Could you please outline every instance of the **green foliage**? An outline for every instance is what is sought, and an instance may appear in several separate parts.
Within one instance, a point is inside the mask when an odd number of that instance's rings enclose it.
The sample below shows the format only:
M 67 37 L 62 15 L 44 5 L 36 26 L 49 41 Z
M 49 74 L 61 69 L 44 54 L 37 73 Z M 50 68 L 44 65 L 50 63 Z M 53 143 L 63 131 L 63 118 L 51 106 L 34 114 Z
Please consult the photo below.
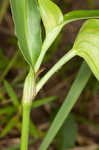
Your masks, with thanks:
M 77 55 L 78 55 L 84 58 L 90 67 L 92 71 L 98 80 L 99 80 L 99 20 L 93 19 L 95 20 L 89 20 L 85 22 L 80 31 L 76 39 L 75 43 L 73 47 L 73 49 L 77 51 Z
M 87 119 L 87 118 L 77 114 L 75 114 L 75 119 L 80 122 L 89 126 L 93 128 L 94 126 L 94 130 L 95 128 L 98 132 L 99 128 L 99 125 L 92 121 Z
M 41 37 L 40 20 L 40 15 L 38 5 L 36 0 L 20 0 L 22 1 L 14 0 L 10 0 L 11 4 L 12 12 L 15 25 L 15 28 L 16 34 L 18 38 L 19 46 L 26 60 L 32 67 L 33 68 L 40 53 L 42 43 L 41 41 Z
M 99 18 L 99 10 L 74 10 L 76 11 L 72 11 L 64 15 L 64 25 L 66 25 L 66 24 L 71 22 L 74 21 L 85 19 L 95 18 Z
M 49 34 L 47 33 L 52 32 L 52 30 L 62 23 L 63 21 L 63 15 L 60 9 L 56 4 L 49 0 L 38 0 L 40 8 L 40 10 L 43 22 L 46 30 L 46 34 Z
M 43 64 L 44 64 L 50 60 L 51 60 L 55 53 L 62 39 L 62 34 L 59 34 L 59 35 L 51 46 L 49 50 L 48 52 L 47 50 L 47 53 L 44 57 Z
M 17 107 L 19 106 L 19 102 L 18 98 L 11 85 L 5 80 L 4 79 L 4 84 L 8 93 L 9 97 L 10 97 L 14 105 Z
M 53 139 L 56 135 L 60 128 L 63 124 L 66 119 L 72 108 L 76 102 L 80 95 L 87 83 L 90 77 L 91 73 L 91 72 L 86 63 L 84 62 L 81 67 L 75 80 L 65 100 L 54 120 L 51 127 L 48 132 L 47 135 L 44 140 L 39 149 L 40 150 L 46 150 L 51 142 L 52 142 Z
M 85 10 L 73 11 L 68 13 L 63 16 L 63 15 L 59 7 L 55 3 L 50 0 L 38 0 L 39 8 L 36 0 L 21 0 L 20 2 L 17 0 L 11 0 L 11 4 L 13 17 L 15 25 L 16 34 L 18 38 L 20 48 L 25 58 L 30 66 L 30 71 L 25 81 L 23 96 L 23 122 L 22 133 L 21 150 L 27 150 L 28 142 L 29 120 L 30 110 L 32 105 L 32 101 L 35 97 L 39 91 L 53 74 L 59 70 L 63 65 L 76 55 L 78 55 L 84 58 L 90 67 L 98 80 L 99 78 L 99 59 L 98 61 L 99 53 L 99 45 L 98 47 L 99 39 L 98 41 L 99 35 L 99 24 L 98 20 L 91 20 L 86 22 L 82 28 L 75 42 L 73 49 L 62 57 L 51 69 L 51 70 L 43 76 L 39 82 L 37 79 L 38 75 L 41 70 L 39 70 L 42 63 L 44 57 L 48 49 L 52 44 L 62 29 L 66 24 L 76 20 L 92 18 L 99 18 L 99 10 Z M 53 139 L 56 135 L 60 128 L 63 124 L 71 110 L 74 105 L 79 97 L 82 91 L 87 83 L 88 79 L 90 78 L 91 72 L 86 63 L 83 63 L 75 81 L 74 82 L 70 91 L 67 97 L 56 116 L 54 121 L 44 141 L 41 145 L 39 150 L 46 150 Z M 42 45 L 41 38 L 40 13 L 42 18 L 45 29 L 46 35 Z M 46 100 L 35 102 L 34 107 L 40 106 L 51 100 Z M 39 132 L 36 132 L 34 124 L 32 124 L 33 134 L 38 137 Z M 63 140 L 60 147 L 62 148 L 64 144 L 63 145 L 64 140 Z M 40 12 L 38 11 L 40 7 Z M 71 145 L 74 143 L 70 144 Z
M 31 135 L 35 137 L 37 140 L 40 136 L 40 133 L 37 129 L 31 119 L 30 121 L 30 131 Z
M 43 43 L 40 55 L 35 66 L 35 71 L 37 72 L 42 62 L 46 52 L 48 49 L 52 44 L 64 26 L 65 25 L 73 21 L 79 20 L 82 19 L 86 19 L 95 17 L 95 18 L 99 17 L 99 10 L 83 10 L 73 11 L 68 13 L 63 16 L 63 15 L 60 9 L 55 3 L 50 0 L 41 0 L 37 1 L 39 2 L 40 11 L 43 23 L 45 27 L 46 35 L 45 39 Z
M 12 114 L 16 112 L 16 107 L 14 110 L 12 106 L 5 106 L 5 107 L 0 109 L 0 115 L 5 115 L 8 114 L 6 115 Z
M 2 49 L 0 47 L 0 70 L 5 68 L 9 62 L 8 59 L 4 54 Z
M 33 108 L 37 108 L 38 107 L 43 106 L 43 105 L 53 101 L 57 99 L 57 97 L 55 96 L 51 97 L 48 97 L 47 99 L 47 97 L 43 99 L 34 101 L 32 105 Z
M 74 147 L 75 145 L 76 140 L 77 136 L 77 124 L 75 120 L 75 118 L 73 114 L 70 114 L 65 121 L 58 133 L 56 137 L 56 145 L 58 150 L 67 150 Z
M 4 131 L 3 129 L 0 135 L 0 138 L 5 137 L 3 136 L 7 135 L 8 132 L 16 125 L 19 120 L 18 119 L 20 118 L 15 117 L 11 118 L 11 119 L 7 124 L 4 129 Z
M 0 78 L 0 82 L 3 81 L 6 76 L 14 64 L 16 60 L 16 58 L 17 58 L 19 53 L 17 51 L 14 56 L 12 58 L 8 63 L 5 68 L 3 73 L 2 74 Z
M 3 106 L 0 110 L 0 115 L 4 116 L 2 117 L 4 118 L 0 120 L 0 125 L 4 126 L 3 127 L 2 131 L 0 135 L 1 138 L 9 134 L 11 130 L 15 128 L 15 127 L 19 129 L 20 131 L 20 122 L 21 114 L 20 114 L 22 107 L 21 109 L 21 104 L 19 102 L 15 92 L 13 88 L 12 89 L 12 85 L 5 80 L 4 83 L 5 86 L 8 94 L 11 100 L 11 103 L 9 104 L 6 102 L 4 106 L 4 108 Z M 43 105 L 51 102 L 57 99 L 57 97 L 53 96 L 54 97 L 50 97 L 42 99 L 38 99 L 34 102 L 32 107 L 35 108 L 37 108 Z M 36 128 L 32 120 L 30 122 L 30 133 L 36 140 L 40 137 L 43 137 L 44 135 L 43 133 Z M 13 107 L 12 105 L 13 102 Z
M 45 28 L 46 36 L 42 46 L 41 52 L 39 57 L 35 66 L 35 71 L 37 72 L 43 60 L 45 54 L 48 49 L 56 38 L 59 33 L 61 30 L 62 29 L 63 15 L 61 11 L 57 5 L 52 2 L 53 1 L 47 0 L 44 1 L 42 0 L 37 1 L 39 2 L 40 11 L 43 23 Z

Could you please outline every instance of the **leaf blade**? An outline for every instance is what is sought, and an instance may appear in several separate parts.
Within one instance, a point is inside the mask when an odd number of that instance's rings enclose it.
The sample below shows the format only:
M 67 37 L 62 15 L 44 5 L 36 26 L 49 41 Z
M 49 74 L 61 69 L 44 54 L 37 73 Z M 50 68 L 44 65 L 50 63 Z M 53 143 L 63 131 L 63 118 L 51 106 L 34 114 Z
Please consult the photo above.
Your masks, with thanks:
M 49 103 L 57 99 L 57 97 L 55 96 L 51 97 L 47 97 L 39 100 L 34 101 L 32 105 L 33 108 L 36 108 L 48 103 Z
M 19 120 L 18 116 L 16 116 L 12 118 L 11 119 L 8 123 L 3 130 L 0 135 L 0 139 L 1 138 L 8 134 L 9 131 L 10 133 L 10 130 L 16 126 L 16 124 Z
M 75 10 L 77 11 L 72 11 L 64 15 L 64 21 L 63 25 L 66 25 L 68 23 L 79 20 L 93 18 L 99 18 L 99 10 Z
M 19 105 L 19 101 L 17 96 L 11 85 L 5 80 L 4 79 L 4 84 L 9 96 L 10 97 L 12 101 L 14 106 L 18 107 Z
M 16 34 L 18 38 L 18 40 L 19 46 L 24 57 L 29 64 L 33 67 L 39 55 L 41 48 L 41 43 L 42 45 L 41 38 L 40 20 L 40 15 L 38 7 L 37 2 L 36 0 L 23 0 L 19 1 L 15 0 L 10 0 L 11 6 L 13 17 L 14 22 L 15 24 L 15 28 Z
M 56 26 L 60 25 L 63 21 L 63 15 L 60 9 L 55 3 L 50 0 L 38 0 L 40 9 L 41 15 L 45 28 L 47 34 L 53 30 Z
M 98 81 L 99 79 L 99 20 L 97 19 L 89 19 L 91 20 L 87 20 L 83 25 L 76 39 L 74 44 L 73 49 L 76 50 L 78 56 L 82 57 L 88 64 L 94 74 Z
M 46 150 L 52 141 L 58 131 L 62 125 L 64 121 L 67 117 L 72 108 L 76 102 L 81 93 L 88 81 L 90 77 L 91 73 L 91 72 L 87 65 L 84 63 L 81 67 L 79 71 L 75 81 L 74 82 L 68 95 L 60 109 L 53 123 L 52 124 L 51 128 L 49 129 L 48 133 L 40 147 L 39 150 Z
M 99 18 L 99 10 L 76 10 L 78 11 L 73 11 L 68 13 L 64 15 L 64 19 L 62 23 L 61 21 L 61 23 L 56 25 L 51 31 L 47 33 L 44 41 L 42 47 L 40 55 L 38 58 L 37 62 L 35 66 L 35 70 L 38 71 L 39 68 L 48 49 L 55 40 L 57 36 L 58 36 L 62 29 L 65 25 L 74 21 L 80 20 L 82 19 L 95 18 Z M 51 10 L 51 8 L 49 12 L 50 13 L 52 14 Z M 45 29 L 47 30 L 47 28 L 45 25 Z M 47 5 L 45 8 L 42 9 L 45 9 L 46 10 Z M 42 5 L 44 1 L 42 0 Z M 49 18 L 46 19 L 49 20 Z M 48 22 L 49 24 L 51 23 L 49 22 Z M 43 17 L 43 12 L 42 15 Z

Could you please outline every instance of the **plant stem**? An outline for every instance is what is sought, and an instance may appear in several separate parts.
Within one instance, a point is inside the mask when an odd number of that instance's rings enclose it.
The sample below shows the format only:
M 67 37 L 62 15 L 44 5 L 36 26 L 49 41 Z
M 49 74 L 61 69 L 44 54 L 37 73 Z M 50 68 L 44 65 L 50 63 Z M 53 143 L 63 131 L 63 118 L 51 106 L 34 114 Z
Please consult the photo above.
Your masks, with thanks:
M 39 57 L 35 66 L 35 72 L 37 72 L 38 71 L 43 60 L 44 56 L 46 53 L 46 49 L 42 49 L 42 50 Z
M 76 51 L 72 50 L 71 50 L 63 56 L 52 68 L 47 72 L 49 73 L 46 73 L 44 77 L 40 80 L 38 84 L 37 85 L 36 90 L 37 94 L 40 90 L 45 84 L 53 74 L 57 72 L 63 65 L 75 56 L 76 56 Z
M 28 134 L 29 132 L 29 128 L 30 118 L 31 104 L 23 104 L 23 118 L 22 127 L 22 131 L 21 144 L 21 150 L 27 150 L 28 148 L 28 138 L 29 134 Z
M 48 49 L 56 38 L 57 36 L 60 32 L 63 26 L 64 25 L 60 25 L 56 27 L 48 34 L 47 33 L 45 40 L 44 40 L 40 55 L 41 56 L 39 56 L 34 68 L 35 72 L 37 72 L 39 70 L 40 66 L 42 63 L 44 57 Z
M 27 150 L 28 148 L 28 140 L 29 128 L 30 118 L 30 114 L 32 102 L 33 98 L 34 100 L 35 93 L 35 89 L 34 91 L 35 87 L 35 79 L 34 72 L 32 68 L 30 68 L 30 71 L 26 78 L 24 86 L 23 97 L 23 117 L 22 130 L 21 145 L 21 150 Z

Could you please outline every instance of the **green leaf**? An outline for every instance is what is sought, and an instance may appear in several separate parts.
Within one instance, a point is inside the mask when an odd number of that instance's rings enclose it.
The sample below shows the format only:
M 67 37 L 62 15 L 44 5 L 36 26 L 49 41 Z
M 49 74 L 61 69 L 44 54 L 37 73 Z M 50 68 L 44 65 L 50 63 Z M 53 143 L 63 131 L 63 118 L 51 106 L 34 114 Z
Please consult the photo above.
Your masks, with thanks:
M 39 139 L 40 133 L 38 129 L 37 129 L 32 120 L 30 120 L 30 133 L 33 137 L 37 139 L 38 137 Z
M 75 119 L 80 122 L 89 126 L 90 127 L 91 127 L 99 131 L 99 124 L 96 123 L 92 121 L 87 119 L 87 118 L 77 114 L 73 114 L 75 115 Z
M 8 93 L 8 94 L 12 101 L 15 107 L 16 105 L 18 107 L 19 105 L 19 101 L 17 96 L 11 85 L 5 80 L 4 79 L 4 84 Z
M 8 123 L 3 130 L 0 135 L 0 139 L 1 138 L 8 134 L 8 133 L 12 128 L 16 126 L 16 124 L 19 120 L 18 119 L 20 118 L 16 117 L 15 117 L 11 118 L 11 119 Z
M 5 68 L 8 64 L 9 62 L 7 56 L 5 56 L 2 49 L 0 47 L 0 70 Z
M 7 106 L 1 109 L 0 110 L 0 115 L 7 115 L 15 113 L 17 110 L 18 109 L 16 109 L 11 106 Z
M 42 20 L 44 24 L 46 32 L 46 36 L 42 46 L 42 49 L 39 57 L 35 66 L 35 71 L 37 72 L 43 60 L 44 56 L 46 53 L 46 52 L 51 45 L 54 41 L 64 26 L 65 25 L 73 21 L 81 20 L 82 19 L 95 18 L 99 18 L 99 10 L 83 10 L 73 11 L 68 13 L 64 15 L 64 18 L 63 15 L 59 7 L 50 0 L 39 0 L 39 4 Z M 57 21 L 57 19 L 58 17 L 59 21 Z
M 40 15 L 38 6 L 37 1 L 38 0 L 19 0 L 21 1 L 15 0 L 10 0 L 11 4 L 13 19 L 15 24 L 15 28 L 16 34 L 18 38 L 19 48 L 20 46 L 21 51 L 24 56 L 26 60 L 32 67 L 33 68 L 40 53 L 42 41 L 41 43 L 41 37 L 40 20 Z
M 75 120 L 75 118 L 73 114 L 70 114 L 66 120 L 65 121 L 58 133 L 56 137 L 56 146 L 58 150 L 67 150 L 74 147 L 75 145 L 76 140 L 77 136 L 77 132 L 78 134 L 77 129 L 77 124 Z
M 0 82 L 3 81 L 3 80 L 10 70 L 14 64 L 19 54 L 19 51 L 17 51 L 13 57 L 12 56 L 12 60 L 11 58 L 7 65 L 5 69 L 0 78 Z
M 85 22 L 80 31 L 76 39 L 75 43 L 73 47 L 73 49 L 77 51 L 77 55 L 78 55 L 84 58 L 90 67 L 92 71 L 98 80 L 99 80 L 99 20 L 95 19 L 91 20 L 89 20 Z
M 35 69 L 37 72 L 40 66 L 44 56 L 46 52 L 56 38 L 60 31 L 61 31 L 62 27 L 63 19 L 64 21 L 63 15 L 60 9 L 55 3 L 50 0 L 38 0 L 40 9 L 40 11 L 43 23 L 45 28 L 46 34 L 46 36 L 43 44 L 42 47 L 41 53 L 36 64 Z
M 53 101 L 57 99 L 57 97 L 55 96 L 51 97 L 47 97 L 39 100 L 34 101 L 32 105 L 33 108 L 36 108 L 48 103 Z
M 55 3 L 50 0 L 38 0 L 40 8 L 41 15 L 46 31 L 47 35 L 49 32 L 52 32 L 52 30 L 63 22 L 63 15 L 60 9 Z
M 46 150 L 52 141 L 53 139 L 56 135 L 60 128 L 63 124 L 68 115 L 76 102 L 80 95 L 87 83 L 90 77 L 91 73 L 90 69 L 89 68 L 86 64 L 87 63 L 83 63 L 83 64 L 80 69 L 76 78 L 76 79 L 73 84 L 67 96 L 67 97 L 64 102 L 55 118 L 55 119 L 52 124 L 51 128 L 49 129 L 48 133 L 40 147 L 39 150 Z
M 79 20 L 93 18 L 99 18 L 99 10 L 75 10 L 77 11 L 72 11 L 64 15 L 64 21 L 63 25 L 66 25 L 68 23 Z

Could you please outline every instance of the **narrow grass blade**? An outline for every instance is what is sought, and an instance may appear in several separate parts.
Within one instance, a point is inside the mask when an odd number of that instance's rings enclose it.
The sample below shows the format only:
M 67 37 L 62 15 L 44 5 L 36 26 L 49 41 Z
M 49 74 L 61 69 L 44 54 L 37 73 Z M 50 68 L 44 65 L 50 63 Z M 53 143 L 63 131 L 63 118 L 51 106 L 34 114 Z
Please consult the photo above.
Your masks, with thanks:
M 56 98 L 58 97 L 54 96 L 52 97 L 45 98 L 38 100 L 34 101 L 32 105 L 33 108 L 36 108 L 48 103 L 53 101 L 58 99 Z
M 73 114 L 75 115 L 75 119 L 78 121 L 91 127 L 94 128 L 99 131 L 99 124 L 96 123 L 90 120 L 89 120 L 82 116 L 77 114 Z
M 14 108 L 11 106 L 7 106 L 5 107 L 0 109 L 0 115 L 5 115 L 3 114 L 9 115 L 10 113 L 14 113 L 16 111 L 15 108 Z
M 15 126 L 16 126 L 16 124 L 18 121 L 18 117 L 13 117 L 8 123 L 1 133 L 0 135 L 0 139 L 1 138 L 8 134 L 9 131 Z
M 19 51 L 16 52 L 16 53 L 12 58 L 5 69 L 0 78 L 0 82 L 4 79 L 9 71 L 12 67 L 15 62 L 17 57 L 18 57 L 19 53 Z
M 12 84 L 10 84 L 5 80 L 4 79 L 4 84 L 8 93 L 8 94 L 12 101 L 15 107 L 16 105 L 18 108 L 19 104 L 19 101 L 17 96 L 11 85 Z
M 85 86 L 87 83 L 90 77 L 91 73 L 91 72 L 86 63 L 82 63 L 84 64 L 82 65 L 79 72 L 78 73 L 77 77 L 72 86 L 66 99 L 65 100 L 58 113 L 56 116 L 56 117 L 53 123 L 52 124 L 51 128 L 49 129 L 48 133 L 40 147 L 39 150 L 47 150 L 48 146 L 49 146 L 53 139 L 56 135 L 62 125 L 70 112 L 76 102 Z
M 35 137 L 36 139 L 40 137 L 39 134 L 40 134 L 38 130 L 34 124 L 32 120 L 30 120 L 30 131 L 31 135 Z

